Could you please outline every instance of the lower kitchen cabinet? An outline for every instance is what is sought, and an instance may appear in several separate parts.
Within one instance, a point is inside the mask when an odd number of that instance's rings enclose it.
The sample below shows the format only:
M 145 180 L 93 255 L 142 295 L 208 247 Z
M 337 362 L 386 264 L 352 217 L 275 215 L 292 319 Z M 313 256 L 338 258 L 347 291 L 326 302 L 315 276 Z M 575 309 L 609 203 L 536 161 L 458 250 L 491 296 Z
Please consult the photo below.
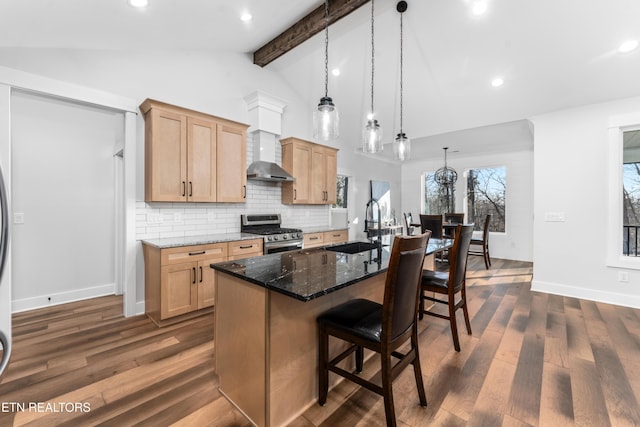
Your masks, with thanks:
M 262 239 L 168 248 L 158 248 L 150 245 L 142 244 L 145 262 L 145 312 L 160 327 L 198 315 L 210 312 L 215 303 L 215 271 L 210 268 L 210 264 L 240 258 L 262 255 Z
M 329 231 L 310 233 L 305 233 L 303 239 L 303 248 L 310 248 L 333 244 L 339 243 L 343 243 L 348 241 L 348 230 L 339 230 Z

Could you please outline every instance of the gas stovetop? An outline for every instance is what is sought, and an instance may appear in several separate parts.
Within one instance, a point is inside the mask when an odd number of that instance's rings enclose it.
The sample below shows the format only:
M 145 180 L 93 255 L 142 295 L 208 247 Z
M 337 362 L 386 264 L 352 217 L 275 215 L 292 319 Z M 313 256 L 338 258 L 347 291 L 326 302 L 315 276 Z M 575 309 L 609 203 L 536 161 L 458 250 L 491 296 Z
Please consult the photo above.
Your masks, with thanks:
M 241 231 L 247 233 L 263 235 L 266 244 L 271 242 L 294 241 L 301 241 L 303 237 L 303 233 L 301 229 L 291 228 L 284 228 L 280 226 L 281 222 L 280 214 L 260 215 L 243 215 L 241 217 Z

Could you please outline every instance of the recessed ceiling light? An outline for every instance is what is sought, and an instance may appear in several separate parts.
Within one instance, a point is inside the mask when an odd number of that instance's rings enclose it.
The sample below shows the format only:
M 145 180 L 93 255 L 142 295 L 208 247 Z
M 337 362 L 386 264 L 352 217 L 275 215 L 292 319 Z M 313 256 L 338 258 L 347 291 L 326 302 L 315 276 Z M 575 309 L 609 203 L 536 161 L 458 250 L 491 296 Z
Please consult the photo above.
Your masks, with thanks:
M 622 53 L 626 53 L 632 51 L 638 47 L 638 40 L 629 40 L 621 44 L 618 50 Z
M 129 5 L 130 5 L 137 8 L 143 8 L 147 6 L 148 4 L 148 0 L 128 0 Z
M 494 87 L 499 87 L 503 85 L 504 83 L 504 79 L 499 77 L 492 80 L 491 85 Z
M 247 22 L 251 20 L 252 19 L 252 15 L 250 13 L 246 12 L 242 14 L 240 18 L 243 22 Z
M 487 10 L 488 5 L 486 0 L 477 0 L 473 5 L 472 9 L 472 13 L 477 16 L 483 15 Z
M 332 75 L 335 76 L 339 76 L 341 72 L 340 73 L 340 69 L 336 68 L 335 68 L 333 69 L 332 70 Z

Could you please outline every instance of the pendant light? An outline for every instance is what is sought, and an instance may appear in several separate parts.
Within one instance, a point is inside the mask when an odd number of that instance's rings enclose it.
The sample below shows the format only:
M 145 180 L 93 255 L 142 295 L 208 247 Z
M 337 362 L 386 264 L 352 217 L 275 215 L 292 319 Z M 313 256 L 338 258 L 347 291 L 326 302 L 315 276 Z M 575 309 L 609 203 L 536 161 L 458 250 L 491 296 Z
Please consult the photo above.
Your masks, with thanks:
M 382 139 L 382 129 L 378 122 L 374 117 L 374 82 L 375 60 L 374 26 L 374 0 L 371 0 L 371 110 L 367 117 L 367 122 L 363 130 L 362 142 L 363 146 L 363 151 L 367 153 L 376 153 L 383 150 Z
M 407 1 L 401 1 L 397 3 L 397 10 L 400 14 L 400 133 L 398 133 L 393 143 L 394 155 L 395 160 L 403 161 L 409 159 L 411 148 L 411 142 L 410 140 L 403 131 L 403 14 L 407 9 Z
M 334 140 L 339 137 L 339 116 L 338 111 L 333 102 L 332 98 L 328 96 L 328 44 L 329 8 L 329 0 L 325 0 L 325 93 L 313 114 L 313 135 L 315 139 L 325 141 Z

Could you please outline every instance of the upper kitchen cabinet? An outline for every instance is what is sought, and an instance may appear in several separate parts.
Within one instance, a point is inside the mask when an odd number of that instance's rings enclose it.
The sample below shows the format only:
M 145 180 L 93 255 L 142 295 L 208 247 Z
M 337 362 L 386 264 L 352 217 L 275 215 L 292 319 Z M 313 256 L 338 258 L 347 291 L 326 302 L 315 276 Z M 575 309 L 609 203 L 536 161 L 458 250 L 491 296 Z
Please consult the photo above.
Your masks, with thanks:
M 246 133 L 247 125 L 220 118 L 153 100 L 147 99 L 139 106 L 145 119 L 145 201 L 152 202 L 244 202 L 246 198 Z
M 334 204 L 336 200 L 337 158 L 337 149 L 294 138 L 281 139 L 282 151 L 282 167 L 295 178 L 295 182 L 282 182 L 282 204 Z

